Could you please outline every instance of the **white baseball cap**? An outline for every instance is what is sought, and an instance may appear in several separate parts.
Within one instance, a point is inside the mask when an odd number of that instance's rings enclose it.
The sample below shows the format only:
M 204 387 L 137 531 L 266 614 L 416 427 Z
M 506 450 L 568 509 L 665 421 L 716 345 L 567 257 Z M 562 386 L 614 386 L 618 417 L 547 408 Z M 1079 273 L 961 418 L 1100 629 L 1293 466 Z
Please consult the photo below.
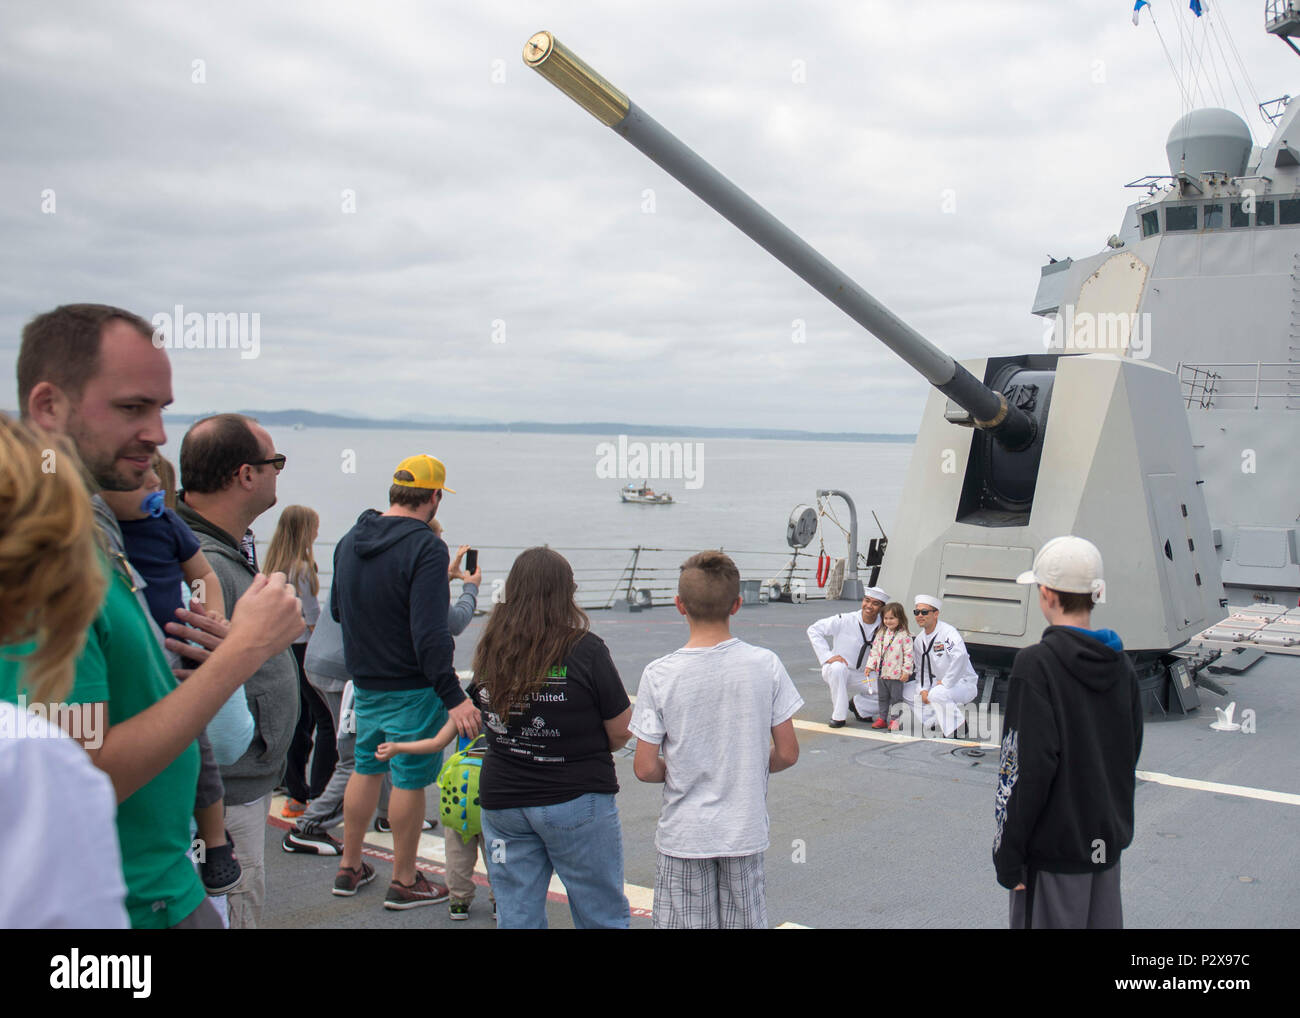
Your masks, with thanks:
M 878 587 L 867 587 L 864 591 L 863 598 L 871 598 L 879 601 L 883 603 L 888 603 L 890 599 L 887 593 L 882 589 Z
M 1080 537 L 1069 535 L 1052 539 L 1042 547 L 1035 558 L 1032 569 L 1017 576 L 1018 584 L 1036 584 L 1062 592 L 1090 594 L 1094 603 L 1104 603 L 1105 599 L 1102 559 L 1098 548 L 1089 541 Z

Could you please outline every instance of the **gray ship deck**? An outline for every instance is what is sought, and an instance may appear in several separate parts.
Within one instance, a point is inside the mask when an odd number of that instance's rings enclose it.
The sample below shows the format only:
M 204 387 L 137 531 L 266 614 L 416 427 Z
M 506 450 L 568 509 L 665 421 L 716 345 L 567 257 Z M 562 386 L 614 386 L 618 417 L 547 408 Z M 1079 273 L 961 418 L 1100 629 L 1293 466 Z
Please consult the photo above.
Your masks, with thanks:
M 766 858 L 770 918 L 774 925 L 901 928 L 1006 927 L 1006 894 L 995 882 L 990 857 L 997 749 L 990 744 L 981 759 L 958 752 L 970 742 L 913 740 L 871 730 L 851 719 L 843 730 L 826 729 L 830 701 L 804 632 L 812 621 L 847 604 L 745 606 L 732 622 L 735 635 L 778 652 L 806 702 L 798 717 L 800 762 L 770 780 L 771 847 Z M 1216 676 L 1239 707 L 1255 711 L 1256 734 L 1224 734 L 1209 730 L 1219 698 L 1202 689 L 1199 717 L 1147 723 L 1137 792 L 1135 837 L 1122 862 L 1126 926 L 1137 928 L 1293 928 L 1300 903 L 1295 847 L 1300 841 L 1300 770 L 1296 745 L 1300 659 L 1271 656 L 1240 676 Z M 274 818 L 267 831 L 267 927 L 444 927 L 452 925 L 441 905 L 399 914 L 382 909 L 388 835 L 367 835 L 380 878 L 353 899 L 334 898 L 329 890 L 338 859 L 285 854 L 279 847 L 282 829 Z M 662 789 L 634 779 L 630 748 L 617 754 L 627 882 L 636 927 L 647 927 L 655 857 L 653 839 Z M 638 613 L 594 612 L 592 627 L 607 643 L 631 695 L 646 663 L 685 642 L 685 623 L 671 607 Z M 482 617 L 458 639 L 456 666 L 469 668 Z M 422 839 L 421 855 L 435 871 L 442 857 L 439 831 Z M 568 909 L 559 897 L 548 908 L 552 927 L 571 926 Z M 482 894 L 466 927 L 492 926 Z

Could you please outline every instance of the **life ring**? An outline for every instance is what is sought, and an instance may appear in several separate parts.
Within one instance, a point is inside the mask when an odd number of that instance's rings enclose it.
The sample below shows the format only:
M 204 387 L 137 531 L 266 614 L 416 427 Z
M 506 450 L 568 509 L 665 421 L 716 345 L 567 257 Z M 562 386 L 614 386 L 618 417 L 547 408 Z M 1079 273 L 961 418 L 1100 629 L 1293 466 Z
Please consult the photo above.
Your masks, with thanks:
M 823 552 L 818 557 L 817 571 L 816 575 L 817 583 L 819 588 L 824 588 L 829 577 L 832 563 L 830 556 Z

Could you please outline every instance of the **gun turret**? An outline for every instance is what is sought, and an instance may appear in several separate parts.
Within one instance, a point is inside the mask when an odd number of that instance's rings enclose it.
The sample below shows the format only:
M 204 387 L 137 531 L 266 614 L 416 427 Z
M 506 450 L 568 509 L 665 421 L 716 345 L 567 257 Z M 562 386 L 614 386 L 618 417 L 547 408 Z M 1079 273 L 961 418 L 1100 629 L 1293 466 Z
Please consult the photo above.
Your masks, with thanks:
M 971 361 L 982 380 L 921 336 L 552 37 L 543 31 L 529 39 L 524 61 L 650 158 L 901 357 L 939 392 L 926 403 L 880 583 L 891 592 L 934 593 L 944 599 L 944 617 L 964 633 L 975 664 L 988 677 L 1008 674 L 1016 650 L 1033 643 L 1046 620 L 1031 587 L 1017 582 L 1046 540 L 1069 532 L 1087 537 L 1102 548 L 1107 564 L 1107 602 L 1096 606 L 1094 625 L 1124 626 L 1124 644 L 1138 666 L 1139 679 L 1163 703 L 1186 703 L 1166 653 L 1218 618 L 1222 589 L 1178 379 L 1167 370 L 1125 356 L 1031 354 Z M 976 427 L 968 443 L 953 439 L 952 424 Z
M 1033 460 L 1040 445 L 1038 421 L 997 390 L 988 387 L 900 318 L 646 113 L 545 30 L 530 37 L 523 50 L 526 63 L 607 126 L 618 133 L 887 346 L 931 384 L 970 415 L 966 422 L 988 433 L 1006 452 L 1026 451 Z

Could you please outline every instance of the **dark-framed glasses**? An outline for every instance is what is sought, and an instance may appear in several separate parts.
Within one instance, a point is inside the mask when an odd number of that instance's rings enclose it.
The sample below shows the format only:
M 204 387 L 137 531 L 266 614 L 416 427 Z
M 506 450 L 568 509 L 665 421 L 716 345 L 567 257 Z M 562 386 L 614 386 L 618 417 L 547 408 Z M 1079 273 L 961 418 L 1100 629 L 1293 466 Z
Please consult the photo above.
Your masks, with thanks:
M 278 454 L 270 458 L 257 461 L 250 461 L 248 465 L 256 466 L 261 465 L 272 465 L 277 473 L 282 471 L 286 465 L 287 459 L 284 454 Z

